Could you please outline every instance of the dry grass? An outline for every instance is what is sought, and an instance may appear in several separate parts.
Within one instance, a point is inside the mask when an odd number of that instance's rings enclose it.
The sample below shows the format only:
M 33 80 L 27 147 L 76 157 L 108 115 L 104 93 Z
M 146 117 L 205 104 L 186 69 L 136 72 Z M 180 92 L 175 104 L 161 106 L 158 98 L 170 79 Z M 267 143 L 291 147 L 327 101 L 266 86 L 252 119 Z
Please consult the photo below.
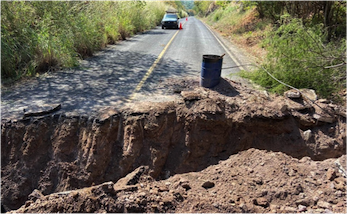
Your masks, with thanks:
M 249 54 L 256 59 L 257 63 L 261 63 L 265 58 L 267 53 L 262 44 L 262 42 L 266 35 L 266 32 L 271 31 L 271 26 L 269 20 L 261 20 L 257 18 L 257 13 L 255 9 L 244 12 L 234 11 L 225 15 L 216 22 L 215 22 L 209 18 L 204 19 L 216 30 L 239 48 L 243 50 Z

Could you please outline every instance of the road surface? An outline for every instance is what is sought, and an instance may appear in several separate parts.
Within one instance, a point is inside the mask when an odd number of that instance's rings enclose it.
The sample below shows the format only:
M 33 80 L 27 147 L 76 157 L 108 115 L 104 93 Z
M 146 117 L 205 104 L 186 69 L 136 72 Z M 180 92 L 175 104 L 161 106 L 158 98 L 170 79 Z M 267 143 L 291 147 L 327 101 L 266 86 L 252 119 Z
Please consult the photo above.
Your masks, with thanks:
M 188 21 L 181 19 L 183 30 L 169 29 L 164 30 L 159 27 L 120 42 L 116 45 L 109 46 L 92 57 L 81 62 L 81 67 L 74 69 L 66 69 L 52 73 L 48 73 L 21 83 L 14 87 L 2 90 L 1 97 L 1 112 L 2 120 L 19 119 L 23 117 L 23 111 L 30 109 L 34 106 L 39 106 L 48 104 L 61 104 L 61 112 L 68 114 L 89 115 L 95 114 L 101 108 L 109 106 L 121 106 L 126 103 L 141 99 L 151 100 L 156 98 L 156 94 L 165 94 L 165 88 L 158 88 L 158 83 L 170 78 L 194 78 L 198 81 L 200 77 L 202 55 L 207 54 L 221 55 L 227 53 L 223 46 L 203 23 L 193 17 L 189 17 Z M 239 69 L 228 53 L 223 60 L 222 77 L 229 78 L 231 73 L 237 73 Z

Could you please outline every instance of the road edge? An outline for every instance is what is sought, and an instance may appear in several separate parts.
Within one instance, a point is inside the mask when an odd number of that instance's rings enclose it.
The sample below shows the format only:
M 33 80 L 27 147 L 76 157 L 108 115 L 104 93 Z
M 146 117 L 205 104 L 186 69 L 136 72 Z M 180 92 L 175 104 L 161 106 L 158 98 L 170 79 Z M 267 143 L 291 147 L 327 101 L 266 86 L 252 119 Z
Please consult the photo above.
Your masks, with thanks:
M 237 65 L 238 66 L 242 69 L 246 71 L 251 71 L 254 70 L 250 68 L 254 67 L 256 66 L 253 66 L 258 64 L 252 60 L 245 54 L 243 50 L 239 48 L 226 38 L 218 33 L 215 29 L 200 18 L 198 18 L 214 36 L 217 40 L 222 46 L 225 49 L 230 52 L 229 54 L 232 60 L 234 60 Z M 237 52 L 240 56 L 237 56 L 233 53 Z

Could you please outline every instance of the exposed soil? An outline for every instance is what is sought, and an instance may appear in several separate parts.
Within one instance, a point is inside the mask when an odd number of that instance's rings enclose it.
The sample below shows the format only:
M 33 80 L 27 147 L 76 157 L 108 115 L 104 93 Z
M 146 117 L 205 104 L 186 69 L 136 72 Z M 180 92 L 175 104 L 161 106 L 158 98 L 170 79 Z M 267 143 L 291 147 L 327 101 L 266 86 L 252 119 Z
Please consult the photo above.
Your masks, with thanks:
M 346 212 L 346 128 L 345 109 L 324 100 L 315 101 L 320 107 L 299 98 L 295 100 L 247 88 L 238 83 L 223 79 L 219 85 L 212 89 L 198 87 L 194 80 L 185 80 L 171 80 L 163 84 L 181 97 L 175 101 L 155 103 L 147 102 L 132 103 L 122 109 L 106 108 L 95 118 L 57 114 L 29 118 L 17 121 L 2 122 L 1 151 L 2 171 L 1 189 L 2 205 L 13 212 L 306 212 Z

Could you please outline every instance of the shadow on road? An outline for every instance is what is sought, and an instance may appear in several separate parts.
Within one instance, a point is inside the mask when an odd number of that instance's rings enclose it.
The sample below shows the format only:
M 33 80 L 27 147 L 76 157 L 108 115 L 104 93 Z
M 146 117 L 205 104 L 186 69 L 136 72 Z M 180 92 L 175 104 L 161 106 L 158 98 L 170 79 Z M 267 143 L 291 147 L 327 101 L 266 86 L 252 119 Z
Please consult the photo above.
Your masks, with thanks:
M 152 30 L 153 31 L 148 31 L 141 33 L 145 35 L 147 34 L 150 35 L 155 35 L 168 34 L 168 33 L 164 31 Z
M 63 70 L 53 73 L 49 73 L 33 79 L 10 89 L 2 92 L 1 111 L 2 115 L 2 119 L 20 119 L 23 115 L 23 110 L 31 106 L 47 104 L 62 104 L 61 112 L 75 113 L 85 115 L 92 115 L 97 112 L 100 108 L 107 106 L 112 106 L 119 107 L 125 104 L 126 100 L 132 93 L 137 85 L 157 58 L 157 56 L 133 52 L 115 50 L 114 46 L 101 51 L 94 57 L 82 61 L 80 68 Z M 186 76 L 186 74 L 192 72 L 186 64 L 165 58 L 153 72 L 144 85 L 141 91 L 151 91 L 156 90 L 156 83 L 170 77 Z

